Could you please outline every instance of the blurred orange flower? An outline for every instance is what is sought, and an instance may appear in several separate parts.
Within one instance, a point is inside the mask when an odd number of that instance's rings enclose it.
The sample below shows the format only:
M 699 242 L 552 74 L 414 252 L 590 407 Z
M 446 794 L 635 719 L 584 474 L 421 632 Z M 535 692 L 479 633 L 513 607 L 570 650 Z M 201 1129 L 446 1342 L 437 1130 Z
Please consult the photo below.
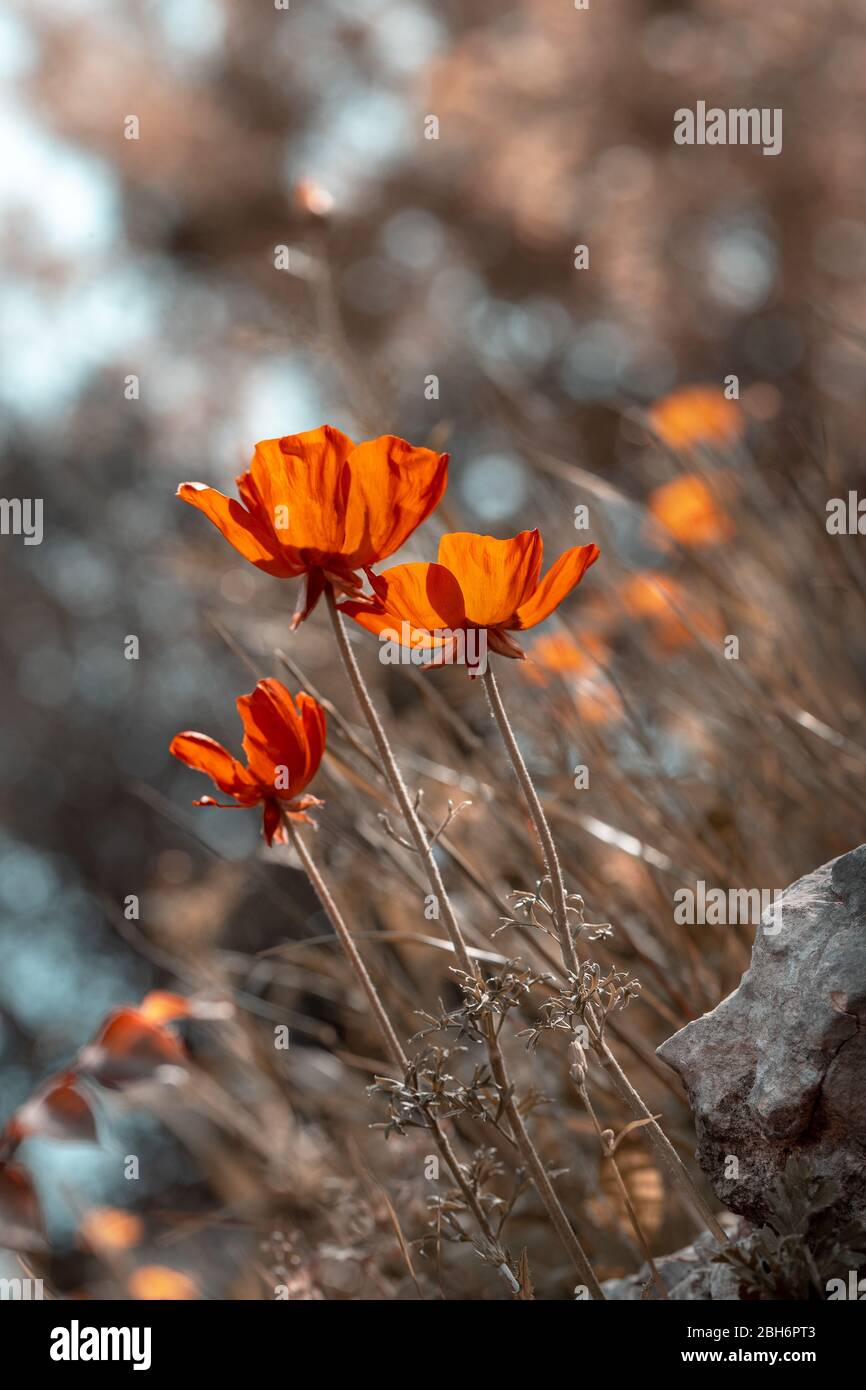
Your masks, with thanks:
M 471 533 L 452 533 L 441 537 L 437 563 L 413 563 L 395 566 L 378 576 L 367 571 L 374 593 L 372 599 L 345 601 L 338 606 L 369 631 L 379 634 L 406 622 L 412 632 L 434 633 L 485 630 L 490 649 L 504 656 L 523 660 L 525 652 L 507 633 L 531 628 L 546 619 L 579 582 L 600 553 L 594 543 L 564 551 L 541 580 L 543 542 L 537 529 L 503 540 Z
M 199 1296 L 197 1285 L 191 1277 L 180 1271 L 165 1266 L 151 1265 L 140 1267 L 130 1275 L 128 1283 L 130 1292 L 135 1299 L 147 1301 L 183 1301 L 196 1300 Z
M 293 621 L 294 628 L 310 614 L 328 582 L 347 594 L 360 590 L 359 569 L 376 564 L 394 553 L 440 502 L 446 488 L 448 456 L 414 446 L 394 436 L 384 436 L 356 445 L 336 428 L 325 426 L 307 433 L 262 441 L 256 446 L 250 469 L 237 478 L 240 502 L 198 482 L 181 483 L 177 495 L 203 512 L 240 554 L 258 568 L 277 578 L 306 578 Z
M 648 505 L 651 515 L 668 533 L 684 546 L 702 547 L 719 545 L 730 539 L 734 530 L 731 518 L 718 502 L 706 482 L 696 474 L 684 474 L 655 489 L 650 495 Z
M 529 651 L 528 677 L 539 684 L 547 684 L 551 677 L 565 679 L 579 675 L 596 668 L 598 660 L 606 654 L 606 645 L 597 633 L 582 633 L 579 641 L 568 633 L 553 633 L 536 638 Z
M 648 412 L 649 423 L 656 434 L 673 450 L 687 450 L 701 445 L 722 449 L 736 442 L 743 432 L 743 414 L 737 401 L 727 399 L 722 390 L 713 386 L 695 385 L 680 389 L 655 402 Z
M 718 624 L 713 614 L 699 608 L 681 584 L 666 575 L 651 571 L 633 574 L 622 586 L 620 594 L 625 609 L 633 618 L 647 621 L 654 641 L 669 650 L 674 650 L 689 643 L 697 633 L 708 638 L 717 635 Z
M 553 634 L 537 638 L 529 650 L 530 664 L 526 672 L 537 685 L 548 685 L 557 678 L 566 686 L 582 720 L 585 724 L 601 725 L 620 718 L 623 713 L 622 701 L 613 683 L 602 668 L 602 663 L 609 657 L 609 649 L 599 633 L 581 634 L 580 643 L 569 634 Z
M 119 1250 L 128 1249 L 137 1245 L 141 1239 L 143 1232 L 143 1224 L 139 1216 L 132 1212 L 116 1208 L 98 1207 L 90 1210 L 81 1222 L 81 1233 L 88 1244 L 95 1249 L 110 1250 Z
M 242 746 L 246 755 L 246 766 L 212 738 L 191 730 L 174 736 L 169 751 L 188 766 L 207 774 L 219 789 L 233 798 L 234 807 L 251 807 L 263 802 L 263 835 L 269 845 L 287 840 L 281 814 L 285 813 L 293 819 L 309 821 L 306 809 L 323 803 L 311 795 L 301 795 L 317 771 L 325 748 L 325 712 L 311 696 L 300 692 L 295 703 L 286 688 L 276 679 L 259 680 L 254 691 L 235 701 L 245 730 Z M 227 806 L 206 795 L 192 804 L 199 806 Z

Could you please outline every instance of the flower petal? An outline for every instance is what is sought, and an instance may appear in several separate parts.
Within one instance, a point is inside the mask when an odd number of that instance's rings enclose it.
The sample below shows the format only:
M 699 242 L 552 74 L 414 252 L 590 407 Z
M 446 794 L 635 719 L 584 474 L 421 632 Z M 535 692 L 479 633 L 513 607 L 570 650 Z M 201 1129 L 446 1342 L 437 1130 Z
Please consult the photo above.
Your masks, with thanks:
M 579 583 L 587 569 L 600 556 L 599 548 L 594 543 L 566 550 L 555 562 L 529 599 L 518 608 L 516 615 L 517 621 L 509 624 L 510 628 L 525 629 L 534 626 L 547 618 L 574 587 Z
M 297 568 L 293 568 L 281 554 L 273 537 L 256 515 L 246 510 L 242 503 L 198 482 L 181 483 L 177 491 L 177 496 L 202 511 L 242 557 L 270 575 L 277 577 L 294 577 L 301 571 Z
M 220 744 L 209 736 L 193 731 L 186 731 L 175 736 L 170 745 L 169 752 L 188 766 L 209 776 L 218 789 L 233 797 L 243 805 L 254 805 L 260 798 L 259 791 L 247 768 Z
M 353 569 L 380 562 L 394 553 L 437 506 L 446 489 L 448 456 L 415 446 L 395 436 L 386 435 L 357 445 L 349 459 L 350 481 L 343 555 L 346 565 Z
M 271 847 L 276 837 L 277 843 L 287 843 L 287 836 L 282 821 L 282 815 L 280 806 L 276 799 L 269 799 L 264 802 L 263 815 L 263 825 L 262 832 L 267 845 Z
M 338 604 L 339 608 L 368 630 L 377 634 L 395 631 L 395 641 L 400 635 L 401 624 L 406 623 L 412 634 L 434 634 L 443 630 L 457 630 L 465 625 L 465 609 L 462 592 L 453 574 L 440 564 L 416 562 L 392 567 L 379 575 L 368 574 L 375 594 L 368 600 L 351 600 Z
M 343 551 L 350 473 L 347 461 L 354 447 L 352 440 L 331 426 L 324 426 L 305 433 L 261 441 L 256 446 L 245 491 L 254 490 L 260 501 L 262 516 L 274 530 L 281 549 L 288 559 L 299 562 L 302 568 L 340 556 Z
M 487 636 L 488 646 L 490 650 L 505 657 L 521 660 L 526 660 L 526 653 L 503 628 L 492 628 L 487 630 Z
M 324 591 L 326 581 L 325 573 L 319 566 L 307 571 L 299 591 L 295 610 L 290 626 L 293 632 L 311 615 Z
M 531 530 L 505 540 L 471 533 L 452 533 L 441 537 L 438 556 L 439 564 L 449 569 L 456 578 L 464 596 L 467 617 L 478 626 L 489 627 L 508 624 L 521 604 L 531 595 L 538 581 L 542 560 L 542 542 L 538 530 Z
M 298 696 L 297 709 L 287 689 L 277 680 L 267 679 L 257 683 L 254 691 L 238 699 L 237 706 L 245 731 L 243 743 L 250 771 L 262 787 L 274 798 L 291 799 L 302 791 L 318 769 L 325 746 L 325 713 L 314 699 L 303 693 Z M 281 767 L 287 768 L 289 786 L 276 789 L 276 770 Z

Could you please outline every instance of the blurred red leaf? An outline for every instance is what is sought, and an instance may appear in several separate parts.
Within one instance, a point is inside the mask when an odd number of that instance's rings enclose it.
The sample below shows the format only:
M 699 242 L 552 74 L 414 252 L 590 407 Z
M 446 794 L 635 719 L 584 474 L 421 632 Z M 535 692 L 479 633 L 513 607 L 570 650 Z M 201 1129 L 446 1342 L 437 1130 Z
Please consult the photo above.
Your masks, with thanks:
M 108 1018 L 92 1043 L 82 1051 L 80 1061 L 82 1069 L 107 1088 L 116 1088 L 151 1077 L 160 1067 L 167 1066 L 185 1068 L 186 1055 L 179 1041 L 165 1028 L 151 1021 L 140 1010 L 126 1007 L 116 1010 Z
M 52 1077 L 14 1114 L 7 1127 L 7 1134 L 14 1146 L 29 1136 L 59 1140 L 86 1142 L 99 1142 L 95 1121 L 88 1099 L 75 1087 L 76 1075 L 70 1072 Z

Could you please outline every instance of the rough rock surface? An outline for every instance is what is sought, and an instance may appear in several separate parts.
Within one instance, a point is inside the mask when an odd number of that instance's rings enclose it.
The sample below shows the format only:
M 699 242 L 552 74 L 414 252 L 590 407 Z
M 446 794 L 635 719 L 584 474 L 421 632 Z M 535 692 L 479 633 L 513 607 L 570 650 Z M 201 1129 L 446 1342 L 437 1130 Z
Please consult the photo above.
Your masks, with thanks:
M 716 1263 L 713 1259 L 719 1249 L 710 1233 L 703 1233 L 689 1246 L 671 1255 L 655 1258 L 655 1265 L 671 1300 L 678 1301 L 739 1301 L 742 1296 L 741 1283 L 737 1271 L 731 1265 Z M 637 1273 L 620 1278 L 604 1281 L 603 1288 L 608 1299 L 619 1301 L 657 1300 L 659 1296 L 648 1267 L 644 1265 Z
M 756 1224 L 768 1219 L 765 1195 L 793 1151 L 808 1161 L 816 1175 L 832 1177 L 841 1185 L 845 1212 L 866 1220 L 866 844 L 801 878 L 783 892 L 758 927 L 750 965 L 737 989 L 711 1012 L 689 1024 L 659 1047 L 659 1055 L 683 1078 L 694 1113 L 698 1139 L 697 1157 L 724 1205 Z M 734 1167 L 729 1158 L 738 1159 L 738 1175 L 726 1176 Z

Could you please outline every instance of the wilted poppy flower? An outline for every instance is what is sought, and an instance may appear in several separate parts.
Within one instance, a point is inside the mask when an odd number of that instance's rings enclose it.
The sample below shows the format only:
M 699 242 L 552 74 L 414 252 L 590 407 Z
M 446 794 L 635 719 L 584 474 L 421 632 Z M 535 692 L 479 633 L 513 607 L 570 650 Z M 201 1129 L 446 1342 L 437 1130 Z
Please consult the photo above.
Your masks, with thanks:
M 722 508 L 706 482 L 696 474 L 684 474 L 652 491 L 648 503 L 650 512 L 657 522 L 682 545 L 690 547 L 714 546 L 729 540 L 733 533 L 733 525 L 727 512 Z
M 173 738 L 169 751 L 185 764 L 210 776 L 219 790 L 233 798 L 234 807 L 249 807 L 264 803 L 263 832 L 268 845 L 287 840 L 281 817 L 284 813 L 297 820 L 310 820 L 305 813 L 309 807 L 324 804 L 312 795 L 302 794 L 318 769 L 325 746 L 325 713 L 311 696 L 300 692 L 295 703 L 286 688 L 276 679 L 259 680 L 254 691 L 235 701 L 245 730 L 242 746 L 246 755 L 246 766 L 212 738 L 197 732 L 182 732 Z M 227 806 L 208 796 L 194 802 L 196 806 Z
M 734 444 L 743 432 L 743 416 L 738 402 L 728 399 L 718 387 L 697 385 L 682 388 L 656 401 L 649 411 L 649 423 L 656 434 L 674 450 L 683 450 L 703 446 L 720 449 Z
M 277 578 L 306 578 L 292 624 L 296 626 L 308 616 L 329 582 L 345 594 L 358 591 L 362 583 L 357 571 L 380 562 L 398 550 L 438 504 L 446 489 L 448 456 L 414 446 L 392 435 L 357 444 L 332 426 L 325 426 L 307 433 L 262 441 L 256 446 L 250 469 L 238 477 L 239 502 L 197 481 L 180 484 L 177 496 L 203 511 L 238 552 L 258 568 Z
M 546 619 L 579 582 L 600 551 L 594 543 L 564 551 L 541 580 L 543 545 L 539 531 L 531 530 L 505 540 L 469 533 L 453 533 L 441 537 L 437 563 L 413 563 L 395 566 L 379 575 L 367 574 L 374 592 L 371 600 L 342 602 L 339 607 L 369 631 L 379 634 L 398 629 L 405 622 L 412 633 L 428 634 L 431 651 L 448 646 L 451 635 L 475 629 L 485 631 L 489 648 L 502 656 L 523 659 L 526 653 L 508 634 L 531 628 Z

